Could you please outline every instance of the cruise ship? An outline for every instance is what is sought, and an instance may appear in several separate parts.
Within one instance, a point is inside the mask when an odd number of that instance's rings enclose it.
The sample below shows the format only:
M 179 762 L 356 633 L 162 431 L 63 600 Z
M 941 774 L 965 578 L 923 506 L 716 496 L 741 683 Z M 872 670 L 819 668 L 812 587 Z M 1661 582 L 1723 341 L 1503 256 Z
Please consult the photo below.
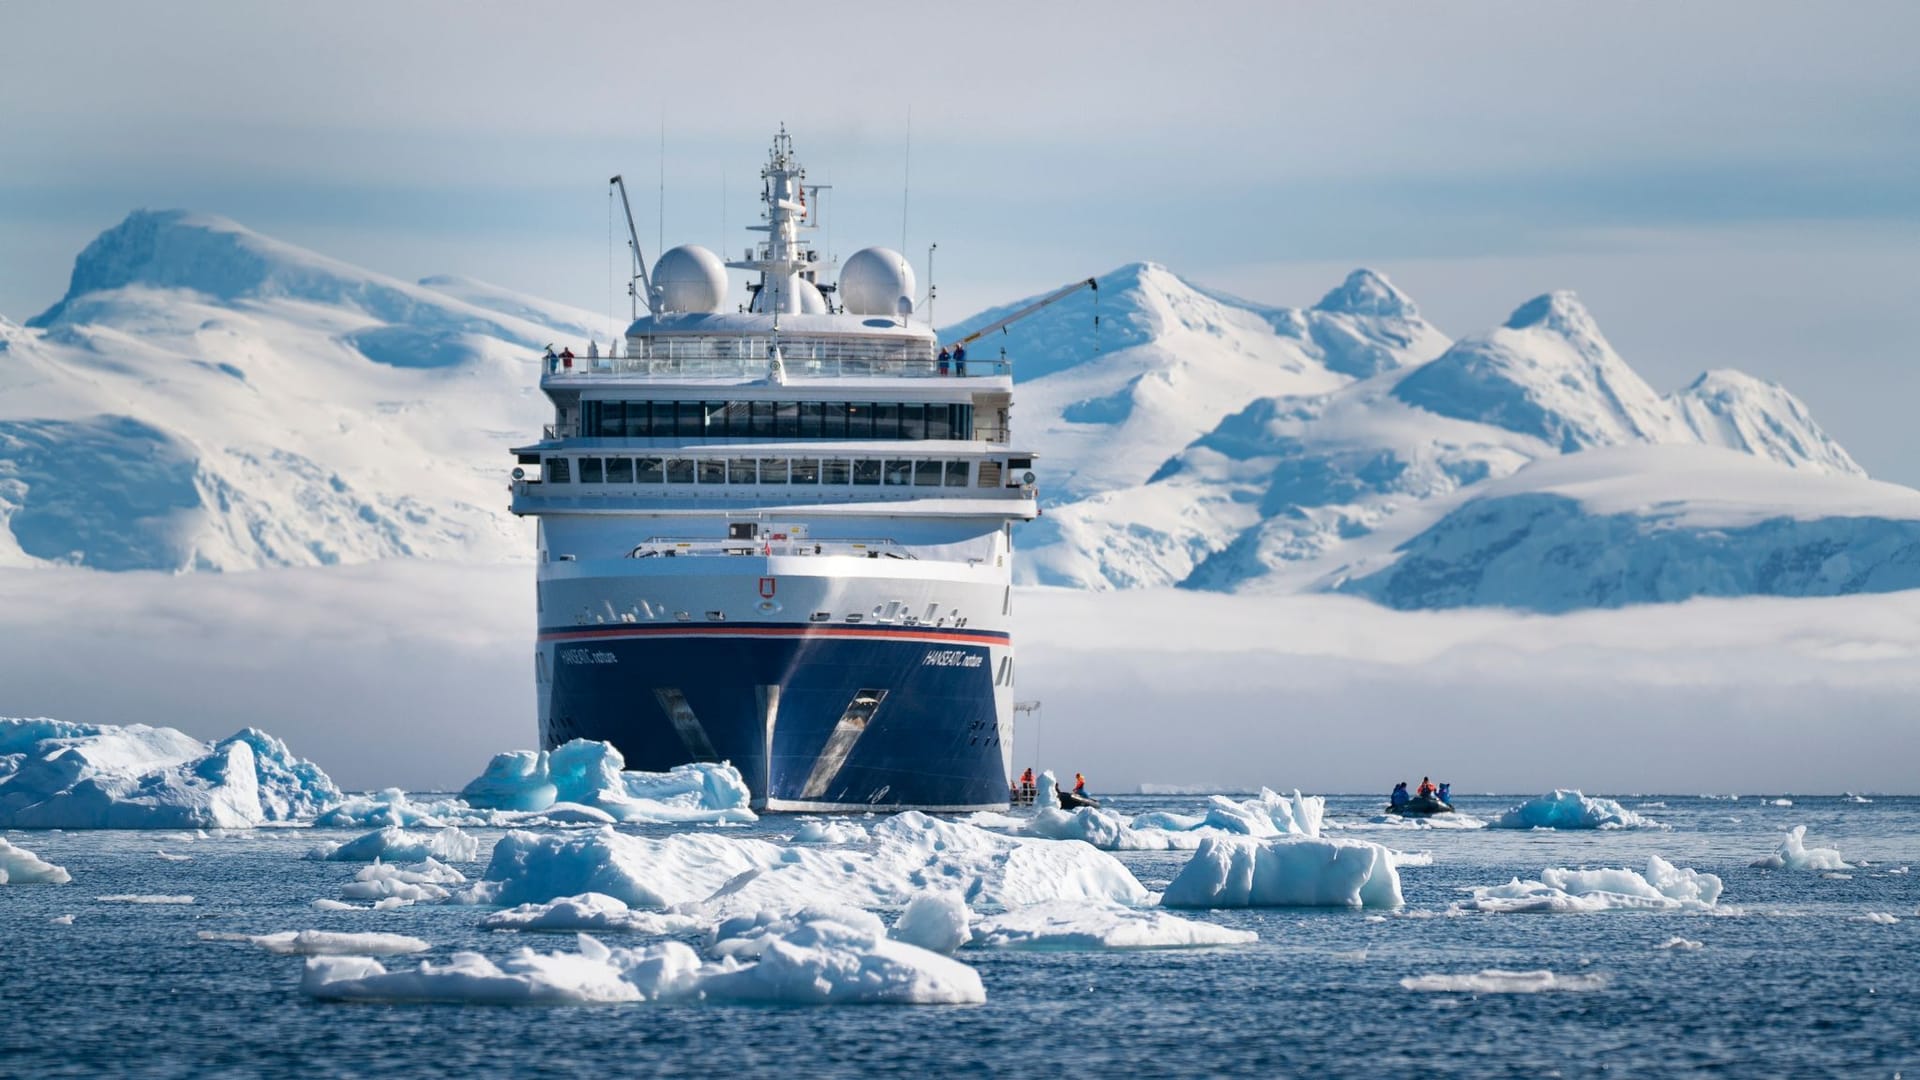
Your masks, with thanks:
M 1011 365 L 944 348 L 916 302 L 915 274 L 901 253 L 869 246 L 834 268 L 809 242 L 819 200 L 782 127 L 763 172 L 761 236 L 734 262 L 691 244 L 664 252 L 648 273 L 633 227 L 635 321 L 607 355 L 549 355 L 539 380 L 555 414 L 541 441 L 516 449 L 511 511 L 538 519 L 536 687 L 543 746 L 584 738 L 614 743 L 632 769 L 663 770 L 683 763 L 728 761 L 741 772 L 760 810 L 974 810 L 1008 805 L 1015 678 L 1012 589 L 1013 524 L 1038 516 L 1033 456 L 1010 441 Z M 730 297 L 727 268 L 749 272 L 745 296 Z

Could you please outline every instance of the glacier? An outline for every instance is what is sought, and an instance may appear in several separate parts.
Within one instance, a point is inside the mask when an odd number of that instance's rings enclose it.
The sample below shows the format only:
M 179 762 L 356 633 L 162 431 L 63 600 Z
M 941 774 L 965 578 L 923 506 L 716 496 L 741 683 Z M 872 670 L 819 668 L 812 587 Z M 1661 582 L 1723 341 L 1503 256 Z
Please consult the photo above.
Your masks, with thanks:
M 282 741 L 251 727 L 215 743 L 205 743 L 172 728 L 143 725 L 89 725 L 45 719 L 0 718 L 0 827 L 160 829 L 242 828 L 307 819 L 342 796 L 330 778 L 313 763 L 295 757 Z

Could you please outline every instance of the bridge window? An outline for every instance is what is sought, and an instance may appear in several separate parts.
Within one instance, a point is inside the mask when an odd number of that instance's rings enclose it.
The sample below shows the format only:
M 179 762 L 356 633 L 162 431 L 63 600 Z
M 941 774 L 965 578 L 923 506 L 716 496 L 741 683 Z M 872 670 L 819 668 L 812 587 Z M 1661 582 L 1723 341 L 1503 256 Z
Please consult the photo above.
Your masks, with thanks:
M 944 463 L 940 461 L 917 461 L 914 467 L 914 486 L 941 486 L 943 478 Z
M 791 464 L 791 482 L 795 484 L 817 485 L 820 480 L 820 461 L 816 459 L 794 459 Z
M 752 484 L 757 482 L 757 467 L 756 460 L 752 458 L 734 458 L 729 463 L 727 473 L 728 482 L 736 484 Z
M 823 436 L 823 416 L 824 402 L 802 402 L 797 404 L 798 414 L 798 438 L 818 438 Z
M 570 483 L 570 474 L 569 459 L 562 457 L 548 457 L 545 462 L 543 474 L 543 481 L 550 483 Z
M 701 402 L 678 402 L 677 409 L 676 437 L 693 438 L 701 437 L 705 432 L 704 411 Z
M 851 475 L 851 462 L 846 459 L 827 459 L 822 462 L 822 483 L 830 485 L 846 485 L 850 483 Z
M 634 479 L 634 461 L 630 458 L 610 458 L 606 458 L 605 469 L 605 478 L 607 483 L 632 483 Z
M 799 433 L 799 402 L 776 402 L 774 412 L 774 436 L 780 438 L 796 438 Z
M 846 407 L 847 413 L 847 437 L 853 439 L 869 439 L 874 437 L 874 411 L 871 405 L 864 403 L 848 403 Z
M 641 458 L 635 460 L 635 482 L 645 484 L 660 484 L 664 478 L 664 473 L 661 459 L 655 458 Z
M 707 484 L 719 485 L 727 482 L 727 462 L 722 459 L 700 459 L 698 465 L 698 483 Z
M 900 438 L 921 441 L 927 437 L 926 413 L 927 407 L 918 403 L 909 403 L 900 405 Z
M 888 460 L 885 465 L 885 482 L 887 486 L 906 486 L 911 483 L 912 461 Z
M 941 405 L 930 405 L 926 407 L 925 438 L 933 440 L 943 440 L 951 438 L 953 406 Z
M 603 482 L 602 460 L 597 457 L 585 457 L 580 459 L 580 483 L 599 483 Z
M 872 406 L 873 412 L 873 437 L 880 439 L 900 439 L 900 425 L 901 405 L 894 403 L 876 403 Z
M 956 460 L 945 462 L 945 486 L 952 487 L 963 487 L 967 486 L 969 475 L 969 462 Z
M 787 459 L 781 458 L 761 458 L 760 463 L 760 482 L 764 484 L 784 484 L 788 482 L 789 465 Z
M 878 485 L 881 481 L 881 462 L 877 459 L 854 459 L 852 470 L 852 481 L 854 485 Z
M 674 484 L 691 484 L 695 482 L 696 476 L 696 467 L 694 459 L 684 458 L 666 459 L 666 482 Z

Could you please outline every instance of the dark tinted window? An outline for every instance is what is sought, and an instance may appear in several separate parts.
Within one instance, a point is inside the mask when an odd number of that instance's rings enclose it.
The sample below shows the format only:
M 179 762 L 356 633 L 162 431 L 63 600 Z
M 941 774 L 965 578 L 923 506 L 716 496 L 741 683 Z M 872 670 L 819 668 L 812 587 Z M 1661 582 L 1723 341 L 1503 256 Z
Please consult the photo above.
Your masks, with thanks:
M 876 459 L 854 459 L 852 470 L 852 482 L 856 485 L 878 485 L 881 481 L 881 462 Z
M 943 463 L 939 461 L 920 461 L 915 463 L 914 470 L 914 486 L 940 486 L 943 478 Z
M 927 407 L 917 403 L 900 405 L 900 438 L 920 441 L 927 438 L 926 411 Z
M 783 458 L 761 458 L 760 463 L 760 478 L 762 484 L 784 484 L 788 482 L 788 460 Z
M 664 476 L 661 459 L 651 458 L 640 458 L 635 461 L 635 482 L 646 484 L 657 484 L 663 482 Z
M 912 461 L 888 460 L 885 465 L 885 483 L 889 486 L 908 486 L 911 482 L 913 468 Z
M 580 469 L 580 483 L 599 483 L 603 481 L 602 462 L 599 457 L 586 457 L 579 459 Z
M 822 462 L 822 484 L 845 485 L 850 482 L 851 471 L 850 462 L 845 459 L 828 459 Z
M 791 467 L 791 478 L 793 484 L 818 484 L 820 476 L 820 462 L 816 459 L 793 459 Z
M 873 408 L 874 421 L 873 437 L 880 439 L 900 439 L 900 405 L 893 403 L 874 403 Z
M 683 438 L 701 437 L 704 433 L 703 412 L 700 402 L 680 402 L 677 406 L 676 436 Z
M 754 401 L 750 403 L 751 411 L 751 425 L 749 433 L 752 437 L 761 438 L 773 437 L 774 431 L 774 403 L 770 401 Z
M 855 439 L 864 439 L 873 437 L 873 406 L 869 403 L 856 403 L 847 404 L 847 437 Z
M 715 459 L 700 459 L 698 464 L 699 476 L 699 484 L 725 484 L 727 476 L 727 466 L 725 460 Z
M 668 483 L 681 484 L 694 484 L 696 471 L 694 459 L 675 458 L 666 460 L 666 479 Z
M 969 475 L 969 463 L 965 461 L 948 461 L 945 466 L 945 486 L 952 487 L 966 487 Z
M 542 478 L 547 482 L 554 483 L 570 483 L 570 476 L 569 459 L 561 457 L 550 457 L 546 459 Z
M 926 439 L 941 440 L 951 438 L 951 406 L 943 405 L 929 405 L 926 409 Z
M 775 406 L 774 432 L 776 437 L 785 438 L 793 438 L 799 436 L 799 404 L 795 402 L 777 402 Z
M 605 478 L 607 483 L 632 483 L 634 478 L 634 463 L 632 458 L 607 458 L 605 468 Z
M 727 476 L 728 482 L 736 484 L 752 484 L 757 482 L 756 460 L 751 458 L 737 458 L 730 461 L 727 468 Z
M 798 404 L 798 436 L 802 438 L 817 438 L 823 436 L 823 416 L 824 402 L 803 402 Z

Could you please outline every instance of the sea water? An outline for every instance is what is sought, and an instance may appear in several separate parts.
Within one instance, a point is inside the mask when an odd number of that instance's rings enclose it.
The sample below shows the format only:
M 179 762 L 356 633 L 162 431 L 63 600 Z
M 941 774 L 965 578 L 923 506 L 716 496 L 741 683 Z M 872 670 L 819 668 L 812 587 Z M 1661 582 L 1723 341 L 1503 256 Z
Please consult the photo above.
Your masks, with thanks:
M 313 900 L 336 897 L 359 866 L 303 859 L 318 841 L 351 839 L 356 831 L 262 829 L 197 837 L 152 832 L 10 831 L 6 837 L 72 872 L 69 886 L 0 886 L 0 1076 L 667 1075 L 1365 1075 L 1372 1077 L 1595 1075 L 1920 1075 L 1920 870 L 1920 799 L 1739 798 L 1621 795 L 1621 804 L 1667 827 L 1573 832 L 1438 828 L 1383 818 L 1374 797 L 1330 797 L 1328 831 L 1432 857 L 1401 869 L 1406 905 L 1396 912 L 1266 909 L 1182 913 L 1260 934 L 1258 943 L 1236 947 L 1138 952 L 960 951 L 987 986 L 984 1006 L 783 1007 L 693 1004 L 568 1007 L 336 1004 L 300 994 L 301 959 L 199 937 L 201 931 L 261 933 L 303 929 L 409 934 L 433 943 L 432 952 L 390 960 L 393 968 L 468 948 L 497 958 L 519 947 L 571 949 L 569 937 L 482 931 L 478 908 L 425 904 L 389 911 L 316 911 Z M 1466 914 L 1454 906 L 1468 888 L 1539 876 L 1545 867 L 1644 867 L 1652 854 L 1723 879 L 1727 889 L 1714 913 Z M 1854 868 L 1834 873 L 1753 868 L 1793 825 L 1807 825 L 1809 846 L 1837 847 Z M 1150 889 L 1165 887 L 1189 852 L 1115 853 Z M 1114 797 L 1119 812 L 1202 812 L 1203 797 Z M 1489 821 L 1521 798 L 1456 796 L 1461 811 Z M 772 816 L 727 835 L 785 836 L 802 821 Z M 104 902 L 112 895 L 193 896 L 191 905 Z M 1477 977 L 1487 970 L 1555 973 L 1550 982 Z M 477 829 L 483 863 L 462 867 L 476 878 L 499 831 Z

